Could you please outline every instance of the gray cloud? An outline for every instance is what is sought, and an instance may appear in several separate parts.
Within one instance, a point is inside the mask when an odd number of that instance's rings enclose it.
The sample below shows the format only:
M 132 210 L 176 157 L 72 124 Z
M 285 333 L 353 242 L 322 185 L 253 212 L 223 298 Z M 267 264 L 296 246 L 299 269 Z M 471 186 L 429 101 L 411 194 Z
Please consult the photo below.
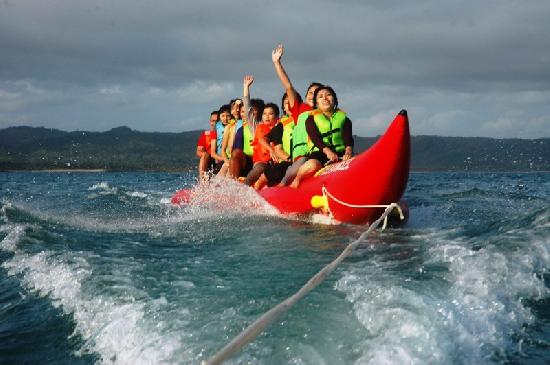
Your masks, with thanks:
M 3 0 L 0 7 L 0 127 L 24 124 L 69 129 L 104 130 L 123 124 L 139 130 L 179 131 L 203 128 L 210 111 L 240 94 L 242 76 L 252 72 L 256 77 L 253 94 L 279 103 L 282 88 L 273 71 L 270 52 L 277 43 L 284 42 L 286 50 L 283 62 L 297 89 L 302 92 L 312 79 L 333 85 L 338 92 L 341 106 L 351 115 L 357 135 L 380 134 L 389 120 L 402 107 L 409 109 L 413 134 L 429 134 L 535 138 L 550 137 L 550 28 L 547 21 L 550 5 L 547 1 L 483 1 L 415 2 L 393 1 L 371 4 L 360 1 L 230 1 L 76 1 Z

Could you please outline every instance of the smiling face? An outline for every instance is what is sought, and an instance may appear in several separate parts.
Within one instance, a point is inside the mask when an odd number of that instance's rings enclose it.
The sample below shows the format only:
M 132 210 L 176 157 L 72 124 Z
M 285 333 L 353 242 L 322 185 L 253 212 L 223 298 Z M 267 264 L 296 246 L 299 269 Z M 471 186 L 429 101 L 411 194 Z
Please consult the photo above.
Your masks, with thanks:
M 319 109 L 323 112 L 333 112 L 334 110 L 335 103 L 334 96 L 330 91 L 331 90 L 323 89 L 317 93 L 316 100 L 317 105 Z
M 223 124 L 223 125 L 227 125 L 230 120 L 232 117 L 230 113 L 227 111 L 225 111 L 220 114 L 220 119 Z
M 320 87 L 317 85 L 312 85 L 308 90 L 306 94 L 306 101 L 312 108 L 314 105 L 314 95 L 315 91 Z

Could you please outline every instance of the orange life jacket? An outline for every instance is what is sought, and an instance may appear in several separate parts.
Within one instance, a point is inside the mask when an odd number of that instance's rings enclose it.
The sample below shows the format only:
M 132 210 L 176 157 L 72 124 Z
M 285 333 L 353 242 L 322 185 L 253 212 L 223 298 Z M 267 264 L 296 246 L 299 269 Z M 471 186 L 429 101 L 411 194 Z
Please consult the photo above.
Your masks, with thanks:
M 262 122 L 261 124 L 257 125 L 252 143 L 253 149 L 253 163 L 260 162 L 268 162 L 271 158 L 269 150 L 264 148 L 259 142 L 260 138 L 265 137 L 275 125 L 277 123 L 271 123 L 267 124 Z

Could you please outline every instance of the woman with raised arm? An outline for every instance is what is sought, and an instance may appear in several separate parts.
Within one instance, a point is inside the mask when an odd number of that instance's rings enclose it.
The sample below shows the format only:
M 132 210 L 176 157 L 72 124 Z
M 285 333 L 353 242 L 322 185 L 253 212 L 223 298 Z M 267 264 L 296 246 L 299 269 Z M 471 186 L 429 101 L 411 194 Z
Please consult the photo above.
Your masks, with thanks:
M 243 104 L 244 112 L 242 126 L 235 131 L 234 142 L 232 148 L 230 164 L 230 176 L 237 179 L 241 176 L 246 176 L 252 168 L 252 158 L 253 150 L 251 145 L 255 130 L 255 126 L 261 121 L 264 105 L 263 99 L 250 99 L 249 89 L 254 81 L 253 75 L 246 75 L 243 79 Z
M 322 84 L 313 81 L 309 86 L 306 92 L 306 103 L 301 102 L 298 94 L 292 84 L 282 64 L 281 59 L 284 52 L 284 47 L 280 43 L 272 52 L 272 59 L 275 70 L 287 94 L 291 115 L 295 124 L 294 128 L 305 132 L 305 121 L 308 117 L 310 112 L 313 108 L 313 94 Z M 287 169 L 286 173 L 279 185 L 288 185 L 295 177 L 300 167 L 307 160 L 303 157 L 307 152 L 307 138 L 303 140 L 299 138 L 295 138 L 293 133 L 291 156 L 293 163 L 291 167 Z M 298 133 L 298 136 L 304 136 L 306 133 Z

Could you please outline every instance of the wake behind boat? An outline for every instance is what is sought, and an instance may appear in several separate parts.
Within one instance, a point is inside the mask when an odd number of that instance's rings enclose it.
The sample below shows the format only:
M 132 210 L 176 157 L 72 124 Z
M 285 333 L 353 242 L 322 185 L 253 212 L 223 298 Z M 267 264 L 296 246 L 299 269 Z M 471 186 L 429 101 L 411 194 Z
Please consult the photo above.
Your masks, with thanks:
M 385 207 L 389 204 L 399 202 L 405 190 L 408 181 L 410 162 L 410 138 L 408 116 L 406 110 L 401 110 L 385 132 L 373 146 L 351 159 L 330 165 L 322 169 L 313 177 L 303 181 L 299 188 L 281 187 L 270 187 L 259 191 L 259 195 L 282 214 L 311 214 L 322 211 L 337 221 L 354 224 L 364 224 L 372 222 L 381 215 Z M 171 203 L 178 205 L 194 202 L 191 189 L 181 189 L 172 196 Z M 401 204 L 406 217 L 408 211 L 405 204 Z

